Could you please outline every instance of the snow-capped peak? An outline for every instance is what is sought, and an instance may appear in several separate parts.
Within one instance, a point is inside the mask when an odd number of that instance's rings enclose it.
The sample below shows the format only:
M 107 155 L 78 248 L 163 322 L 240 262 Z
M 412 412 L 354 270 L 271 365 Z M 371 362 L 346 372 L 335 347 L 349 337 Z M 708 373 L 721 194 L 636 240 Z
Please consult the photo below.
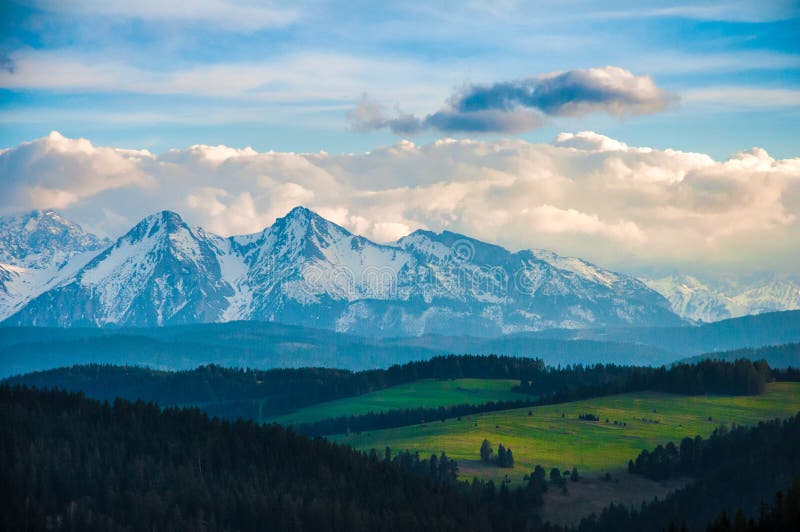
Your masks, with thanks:
M 155 325 L 241 319 L 270 320 L 376 335 L 438 333 L 494 334 L 554 327 L 598 326 L 607 324 L 676 323 L 665 299 L 632 278 L 609 272 L 578 259 L 567 259 L 550 252 L 512 251 L 453 232 L 417 231 L 389 245 L 375 243 L 299 206 L 259 233 L 223 238 L 186 224 L 176 212 L 164 211 L 145 217 L 110 247 L 56 283 L 13 315 L 8 322 L 56 325 L 95 324 Z
M 80 226 L 64 218 L 52 210 L 34 210 L 23 214 L 0 217 L 0 262 L 26 268 L 42 269 L 50 267 L 54 264 L 63 264 L 76 254 L 88 251 L 98 250 L 110 244 L 108 240 L 100 238 L 83 230 Z
M 688 319 L 709 322 L 751 314 L 782 310 L 791 310 L 800 308 L 800 281 L 789 277 L 779 278 L 771 274 L 756 275 L 745 281 L 736 281 L 724 278 L 708 279 L 686 274 L 672 274 L 657 278 L 648 278 L 642 279 L 646 284 L 666 297 L 677 314 Z

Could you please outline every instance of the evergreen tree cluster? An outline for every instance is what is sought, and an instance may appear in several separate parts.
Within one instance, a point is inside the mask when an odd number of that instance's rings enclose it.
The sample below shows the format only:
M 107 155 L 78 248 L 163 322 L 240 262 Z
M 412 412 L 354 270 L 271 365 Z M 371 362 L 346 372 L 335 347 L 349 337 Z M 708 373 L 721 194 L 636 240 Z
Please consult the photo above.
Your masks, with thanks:
M 541 359 L 490 355 L 449 355 L 392 366 L 386 369 L 358 371 L 324 368 L 309 368 L 260 370 L 221 367 L 213 364 L 186 371 L 162 371 L 139 367 L 100 365 L 83 365 L 32 373 L 7 379 L 8 383 L 47 388 L 58 388 L 83 392 L 90 397 L 103 400 L 112 400 L 118 397 L 157 403 L 164 405 L 222 403 L 225 407 L 209 413 L 230 419 L 277 415 L 316 403 L 359 395 L 423 379 L 487 378 L 518 379 L 521 374 L 545 367 Z
M 474 530 L 478 531 L 553 530 L 538 523 L 536 509 L 541 503 L 540 494 L 526 486 L 511 488 L 505 483 L 457 481 L 457 463 L 444 454 L 425 459 L 406 451 L 394 454 L 388 449 L 363 453 L 320 439 L 310 439 L 276 425 L 260 425 L 247 421 L 230 422 L 211 418 L 197 409 L 161 408 L 151 403 L 116 400 L 112 403 L 88 399 L 80 393 L 0 385 L 0 495 L 5 504 L 0 516 L 0 530 L 79 530 L 83 531 L 182 530 Z
M 640 508 L 634 509 L 619 505 L 611 505 L 598 514 L 584 519 L 577 528 L 577 532 L 632 532 L 644 530 L 677 530 L 683 526 L 690 530 L 703 530 L 723 512 L 728 516 L 740 513 L 749 520 L 763 513 L 763 502 L 772 499 L 775 493 L 788 487 L 800 474 L 800 414 L 791 418 L 760 423 L 752 428 L 739 427 L 718 431 L 708 439 L 687 439 L 679 445 L 664 446 L 662 451 L 649 451 L 647 459 L 640 462 L 647 472 L 655 474 L 650 478 L 665 478 L 663 467 L 665 462 L 660 458 L 651 462 L 650 457 L 677 457 L 677 463 L 685 465 L 666 471 L 689 475 L 694 481 L 663 499 L 641 504 Z M 796 530 L 781 527 L 762 530 Z M 786 515 L 797 515 L 796 509 Z
M 299 433 L 310 436 L 320 436 L 345 433 L 349 432 L 357 434 L 366 431 L 400 427 L 431 422 L 443 422 L 454 417 L 458 423 L 457 418 L 487 412 L 500 411 L 543 404 L 542 400 L 530 399 L 516 401 L 491 401 L 479 404 L 464 404 L 431 408 L 427 407 L 422 407 L 407 409 L 397 409 L 380 412 L 330 418 L 308 423 L 298 424 L 292 428 Z
M 755 395 L 763 392 L 767 383 L 775 379 L 767 362 L 740 359 L 733 362 L 705 359 L 694 364 L 682 363 L 657 368 L 598 364 L 591 366 L 568 366 L 564 368 L 546 368 L 540 371 L 531 371 L 523 377 L 517 389 L 522 392 L 543 394 L 548 392 L 556 396 L 580 396 L 601 391 L 603 395 L 644 390 L 657 390 L 666 392 L 693 395 L 712 393 L 736 395 Z
M 772 532 L 795 531 L 800 530 L 800 478 L 796 478 L 790 488 L 785 493 L 779 490 L 771 507 L 764 505 L 760 508 L 759 516 L 747 518 L 741 510 L 737 510 L 733 519 L 728 518 L 728 513 L 724 512 L 707 527 L 707 532 Z
M 321 439 L 312 440 L 277 426 L 260 426 L 248 421 L 228 422 L 210 418 L 196 409 L 162 409 L 152 404 L 119 400 L 111 404 L 87 399 L 81 394 L 0 386 L 0 494 L 5 509 L 0 514 L 0 530 L 343 530 L 524 530 L 531 522 L 530 504 L 522 491 L 518 496 L 483 483 L 451 485 L 454 463 L 445 457 L 423 461 L 401 453 L 389 462 L 371 453 L 360 453 Z M 404 471 L 407 460 L 413 469 L 427 462 L 428 472 L 423 476 Z
M 486 439 L 484 439 L 479 450 L 481 461 L 485 463 L 492 463 L 502 468 L 514 468 L 514 458 L 511 448 L 506 448 L 501 442 L 498 446 L 497 453 L 495 456 L 491 443 Z
M 452 485 L 458 483 L 458 465 L 456 460 L 449 458 L 443 451 L 438 457 L 434 454 L 428 459 L 421 458 L 418 452 L 411 453 L 407 450 L 401 451 L 392 457 L 392 451 L 390 447 L 385 447 L 383 458 L 385 462 L 393 464 L 405 471 L 421 476 L 426 476 L 436 481 Z M 370 456 L 377 456 L 377 451 L 373 448 L 370 452 Z

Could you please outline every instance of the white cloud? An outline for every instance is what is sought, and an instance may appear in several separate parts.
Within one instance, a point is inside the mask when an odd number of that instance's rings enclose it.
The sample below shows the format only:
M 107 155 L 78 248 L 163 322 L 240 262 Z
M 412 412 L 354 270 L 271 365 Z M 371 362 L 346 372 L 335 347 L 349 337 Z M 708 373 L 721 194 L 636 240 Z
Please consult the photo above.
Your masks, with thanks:
M 697 267 L 748 266 L 799 272 L 792 258 L 800 255 L 800 159 L 777 160 L 756 147 L 719 162 L 704 154 L 632 146 L 593 132 L 562 133 L 549 145 L 509 139 L 486 142 L 446 139 L 422 146 L 406 141 L 365 153 L 340 155 L 261 152 L 248 148 L 197 145 L 160 154 L 96 146 L 84 139 L 67 139 L 57 133 L 0 153 L 0 209 L 5 212 L 17 209 L 57 207 L 78 221 L 116 236 L 141 217 L 162 208 L 181 212 L 188 221 L 224 235 L 258 231 L 300 203 L 355 232 L 380 241 L 391 241 L 417 228 L 457 231 L 514 249 L 538 247 L 588 258 L 612 267 L 693 265 Z
M 156 186 L 156 178 L 147 171 L 146 163 L 154 160 L 153 155 L 144 150 L 126 150 L 104 147 L 97 147 L 87 140 L 66 138 L 54 131 L 44 138 L 23 144 L 0 154 L 0 195 L 4 198 L 0 209 L 5 211 L 16 208 L 53 208 L 64 209 L 85 198 L 91 198 L 104 191 L 126 188 L 137 188 L 144 189 Z

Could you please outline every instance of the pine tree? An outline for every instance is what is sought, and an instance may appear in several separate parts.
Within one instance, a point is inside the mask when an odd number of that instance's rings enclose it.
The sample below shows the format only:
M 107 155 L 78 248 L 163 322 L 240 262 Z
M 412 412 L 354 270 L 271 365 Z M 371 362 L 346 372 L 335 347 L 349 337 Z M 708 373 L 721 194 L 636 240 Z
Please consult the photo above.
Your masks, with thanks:
M 490 462 L 493 452 L 490 442 L 486 439 L 484 439 L 480 449 L 480 453 L 481 461 L 486 462 Z
M 506 450 L 502 443 L 498 445 L 497 456 L 497 465 L 500 467 L 506 467 Z

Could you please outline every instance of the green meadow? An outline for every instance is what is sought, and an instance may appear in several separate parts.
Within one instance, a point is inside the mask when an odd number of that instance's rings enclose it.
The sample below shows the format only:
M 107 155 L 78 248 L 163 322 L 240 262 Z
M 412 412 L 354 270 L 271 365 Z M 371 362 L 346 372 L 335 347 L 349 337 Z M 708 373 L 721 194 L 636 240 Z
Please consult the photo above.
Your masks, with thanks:
M 459 462 L 463 476 L 497 478 L 507 474 L 513 480 L 517 480 L 539 463 L 545 467 L 571 468 L 576 465 L 582 474 L 598 474 L 625 468 L 629 459 L 636 457 L 641 450 L 694 435 L 709 436 L 719 425 L 752 424 L 762 420 L 793 415 L 800 411 L 800 383 L 771 383 L 764 394 L 757 396 L 689 396 L 650 392 L 624 394 L 560 404 L 473 415 L 439 422 L 332 437 L 337 441 L 362 450 L 390 448 L 397 451 L 406 449 L 428 455 L 444 451 Z M 512 470 L 487 467 L 478 461 L 480 444 L 485 437 L 496 448 L 499 443 L 514 450 L 515 466 Z M 580 414 L 594 414 L 600 418 L 599 423 L 577 419 Z
M 407 409 L 421 407 L 435 407 L 463 404 L 481 404 L 490 401 L 512 401 L 523 400 L 529 397 L 512 391 L 512 387 L 518 384 L 519 380 L 493 379 L 457 379 L 447 380 L 425 379 L 366 394 L 318 404 L 298 410 L 292 413 L 267 420 L 283 424 L 296 424 L 343 416 L 367 414 L 396 409 Z

